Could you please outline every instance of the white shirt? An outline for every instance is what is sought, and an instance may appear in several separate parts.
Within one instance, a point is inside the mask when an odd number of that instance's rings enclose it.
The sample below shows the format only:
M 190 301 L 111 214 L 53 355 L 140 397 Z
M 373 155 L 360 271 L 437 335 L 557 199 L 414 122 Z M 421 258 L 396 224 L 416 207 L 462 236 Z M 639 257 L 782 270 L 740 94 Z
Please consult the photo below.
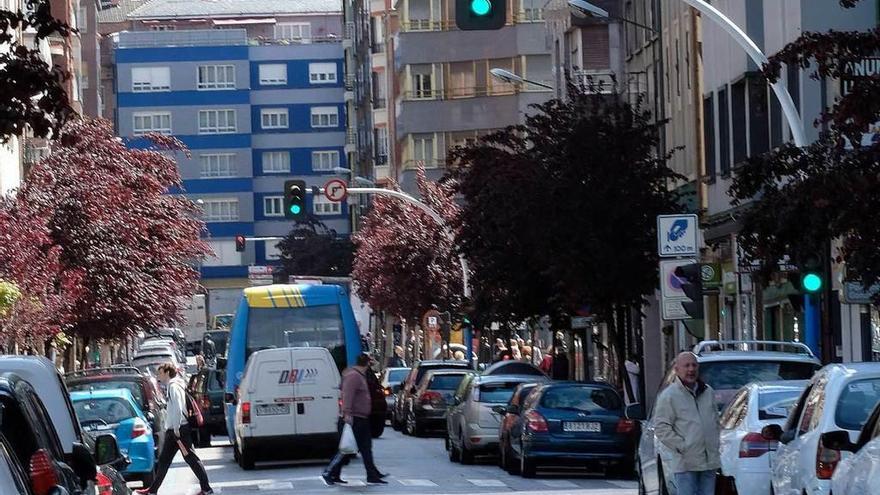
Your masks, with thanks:
M 186 412 L 186 404 L 185 383 L 179 376 L 174 378 L 169 382 L 167 387 L 168 391 L 167 395 L 168 397 L 165 424 L 165 430 L 173 430 L 178 433 L 181 426 L 187 423 Z

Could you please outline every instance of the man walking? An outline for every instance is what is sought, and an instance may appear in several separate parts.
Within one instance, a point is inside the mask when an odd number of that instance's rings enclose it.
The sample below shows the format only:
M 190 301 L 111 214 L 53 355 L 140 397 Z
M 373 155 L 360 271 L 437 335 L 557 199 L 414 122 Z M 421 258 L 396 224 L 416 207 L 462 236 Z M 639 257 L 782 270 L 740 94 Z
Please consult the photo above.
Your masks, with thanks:
M 342 379 L 342 399 L 343 419 L 345 423 L 351 425 L 358 449 L 361 455 L 367 475 L 367 483 L 374 484 L 388 484 L 382 479 L 387 475 L 380 472 L 374 463 L 372 452 L 372 438 L 369 418 L 372 408 L 372 403 L 366 375 L 370 361 L 369 355 L 363 353 L 357 357 L 356 365 L 344 372 Z M 340 477 L 343 464 L 349 454 L 337 453 L 322 474 L 322 478 L 326 484 L 345 483 Z
M 165 422 L 165 432 L 155 477 L 152 485 L 134 492 L 139 495 L 153 495 L 157 493 L 178 450 L 183 454 L 183 458 L 192 470 L 199 481 L 201 490 L 197 495 L 210 495 L 214 493 L 210 486 L 206 472 L 199 458 L 193 450 L 192 432 L 187 419 L 187 412 L 185 384 L 182 378 L 178 376 L 177 370 L 172 363 L 164 363 L 157 368 L 157 378 L 167 389 L 168 400 Z
M 715 495 L 716 470 L 720 468 L 719 440 L 720 430 L 713 389 L 699 379 L 699 366 L 695 355 L 691 352 L 681 352 L 674 361 L 675 380 L 659 395 L 655 408 L 655 434 L 657 439 L 672 452 L 669 470 L 673 474 L 678 495 Z

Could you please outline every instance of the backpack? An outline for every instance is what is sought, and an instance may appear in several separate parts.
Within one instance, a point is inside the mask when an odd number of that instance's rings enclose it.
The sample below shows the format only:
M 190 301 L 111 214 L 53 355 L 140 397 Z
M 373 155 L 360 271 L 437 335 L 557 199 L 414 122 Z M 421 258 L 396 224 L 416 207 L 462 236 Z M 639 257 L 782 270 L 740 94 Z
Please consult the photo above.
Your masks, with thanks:
M 184 391 L 186 404 L 185 415 L 188 425 L 194 429 L 200 428 L 204 426 L 204 419 L 200 405 L 198 403 L 186 388 L 184 386 Z

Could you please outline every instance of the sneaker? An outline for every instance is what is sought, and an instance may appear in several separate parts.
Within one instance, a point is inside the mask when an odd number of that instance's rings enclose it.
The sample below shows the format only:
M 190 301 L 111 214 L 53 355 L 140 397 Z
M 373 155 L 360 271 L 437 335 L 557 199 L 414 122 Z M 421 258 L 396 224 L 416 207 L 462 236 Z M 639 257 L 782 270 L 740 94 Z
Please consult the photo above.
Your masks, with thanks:
M 378 475 L 379 478 L 383 479 L 390 475 L 388 474 L 390 473 L 383 473 L 379 472 Z
M 374 478 L 369 478 L 366 480 L 367 484 L 378 485 L 386 485 L 389 483 L 388 482 L 378 477 Z
M 332 479 L 333 483 L 346 484 L 349 483 L 345 480 L 341 479 L 341 477 L 337 477 Z
M 324 484 L 328 486 L 332 485 L 336 482 L 335 479 L 330 477 L 331 476 L 325 473 L 321 473 L 321 478 Z

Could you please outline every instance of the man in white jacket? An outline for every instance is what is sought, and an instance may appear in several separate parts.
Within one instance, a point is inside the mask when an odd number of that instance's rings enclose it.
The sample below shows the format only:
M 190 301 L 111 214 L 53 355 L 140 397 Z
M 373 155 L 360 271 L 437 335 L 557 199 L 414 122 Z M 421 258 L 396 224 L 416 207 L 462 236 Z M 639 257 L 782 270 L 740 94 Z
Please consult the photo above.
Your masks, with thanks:
M 672 453 L 669 465 L 665 467 L 669 475 L 673 475 L 678 495 L 715 495 L 716 472 L 720 467 L 720 430 L 713 389 L 699 379 L 699 366 L 695 355 L 690 352 L 681 352 L 674 361 L 675 380 L 659 395 L 655 408 L 655 436 Z
M 206 472 L 201 461 L 193 449 L 192 432 L 187 420 L 186 385 L 183 379 L 179 377 L 176 367 L 171 363 L 166 363 L 159 366 L 157 370 L 157 379 L 167 387 L 167 409 L 164 428 L 165 432 L 155 477 L 152 486 L 134 491 L 139 495 L 156 495 L 178 450 L 182 453 L 185 461 L 189 466 L 199 481 L 201 489 L 198 495 L 212 495 L 213 491 L 210 486 Z

